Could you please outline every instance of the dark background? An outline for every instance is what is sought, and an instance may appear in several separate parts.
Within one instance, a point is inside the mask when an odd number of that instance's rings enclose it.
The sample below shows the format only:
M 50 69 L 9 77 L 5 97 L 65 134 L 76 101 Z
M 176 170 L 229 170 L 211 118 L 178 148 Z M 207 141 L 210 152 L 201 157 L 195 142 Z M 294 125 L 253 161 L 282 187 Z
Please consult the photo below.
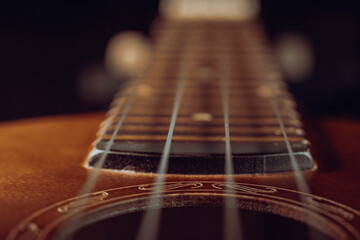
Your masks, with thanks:
M 158 2 L 154 0 L 119 0 L 117 1 L 103 1 L 69 2 L 63 1 L 31 2 L 13 1 L 0 4 L 0 121 L 36 116 L 91 111 L 105 109 L 110 97 L 104 104 L 90 105 L 83 104 L 77 95 L 76 88 L 77 81 L 84 66 L 102 62 L 106 45 L 111 36 L 120 31 L 135 30 L 147 33 L 150 24 L 156 15 Z M 301 33 L 307 37 L 315 48 L 315 69 L 312 75 L 302 83 L 290 84 L 290 88 L 297 98 L 301 112 L 313 115 L 337 115 L 359 119 L 360 113 L 360 1 L 352 1 L 272 0 L 262 0 L 262 14 L 270 39 L 275 39 L 280 34 L 288 31 Z

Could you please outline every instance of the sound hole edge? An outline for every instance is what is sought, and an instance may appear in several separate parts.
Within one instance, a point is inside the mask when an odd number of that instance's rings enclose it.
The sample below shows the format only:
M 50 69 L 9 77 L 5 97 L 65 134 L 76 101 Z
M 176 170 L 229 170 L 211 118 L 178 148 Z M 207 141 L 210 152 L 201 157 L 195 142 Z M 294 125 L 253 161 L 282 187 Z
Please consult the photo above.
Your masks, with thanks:
M 194 209 L 201 212 L 198 208 L 209 210 L 211 214 L 219 215 L 219 210 L 222 214 L 222 207 L 224 203 L 224 195 L 213 193 L 175 193 L 163 195 L 163 201 L 158 201 L 150 207 L 148 205 L 149 198 L 146 197 L 119 202 L 115 202 L 94 208 L 80 216 L 81 220 L 79 225 L 78 215 L 69 220 L 78 223 L 64 233 L 60 225 L 50 233 L 47 239 L 68 240 L 67 236 L 75 236 L 80 231 L 100 223 L 100 228 L 102 222 L 112 219 L 116 222 L 116 217 L 125 218 L 132 214 L 139 222 L 143 212 L 150 208 L 151 210 L 162 208 L 164 212 L 171 215 L 171 211 L 176 213 L 176 210 L 167 210 L 170 209 L 187 209 L 191 214 Z M 299 230 L 310 229 L 311 233 L 321 237 L 321 239 L 339 239 L 347 235 L 344 229 L 342 229 L 330 220 L 316 213 L 310 214 L 317 219 L 312 219 L 310 223 L 306 223 L 304 216 L 306 209 L 302 209 L 294 205 L 271 201 L 267 199 L 258 197 L 254 198 L 247 196 L 238 195 L 235 208 L 239 209 L 243 222 L 253 218 L 268 219 L 266 224 L 273 223 L 273 221 L 279 221 L 280 223 L 289 222 L 292 230 Z M 223 218 L 220 218 L 218 223 L 222 222 Z M 299 239 L 304 239 L 302 234 Z M 207 220 L 210 216 L 204 216 Z M 288 225 L 285 229 L 290 230 Z M 116 239 L 111 237 L 105 239 Z M 134 239 L 132 237 L 123 239 Z M 217 227 L 222 228 L 221 224 Z M 83 239 L 78 237 L 74 239 Z M 282 237 L 276 239 L 284 239 Z M 128 222 L 123 219 L 122 221 Z

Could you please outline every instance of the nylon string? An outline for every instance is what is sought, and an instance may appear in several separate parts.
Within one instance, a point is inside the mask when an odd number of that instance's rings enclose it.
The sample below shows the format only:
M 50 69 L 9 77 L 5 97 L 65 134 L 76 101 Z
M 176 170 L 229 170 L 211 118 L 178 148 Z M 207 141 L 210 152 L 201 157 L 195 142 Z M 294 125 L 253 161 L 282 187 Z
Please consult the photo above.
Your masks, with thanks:
M 231 65 L 230 54 L 227 50 L 228 50 L 226 43 L 225 44 L 224 39 L 220 38 L 220 42 L 223 47 L 226 48 L 225 53 L 219 53 L 221 54 L 218 58 L 219 69 L 220 77 L 219 82 L 221 94 L 223 113 L 224 117 L 225 139 L 225 198 L 224 215 L 223 236 L 225 240 L 239 239 L 243 239 L 241 223 L 240 216 L 238 211 L 236 197 L 236 191 L 231 187 L 235 185 L 234 170 L 231 147 L 230 139 L 229 118 L 229 82 Z
M 161 205 L 163 198 L 163 191 L 165 179 L 165 175 L 168 169 L 169 158 L 170 154 L 172 139 L 177 117 L 186 83 L 188 76 L 189 69 L 189 65 L 190 61 L 186 56 L 186 52 L 185 50 L 180 63 L 180 70 L 178 74 L 176 90 L 172 114 L 167 137 L 160 161 L 157 172 L 157 175 L 154 181 L 154 187 L 151 193 L 147 209 L 142 219 L 137 235 L 136 240 L 153 240 L 157 239 L 159 228 L 160 226 L 161 208 L 155 207 Z M 159 194 L 160 192 L 160 196 L 156 196 Z
M 287 150 L 289 154 L 292 169 L 293 169 L 295 176 L 297 187 L 300 191 L 306 193 L 310 193 L 310 191 L 306 182 L 301 172 L 297 162 L 295 158 L 295 155 L 289 140 L 287 134 L 279 109 L 277 101 L 276 96 L 272 96 L 271 99 L 271 104 L 276 116 L 278 122 L 281 129 L 282 135 L 283 135 Z
M 101 157 L 98 162 L 94 165 L 94 170 L 88 176 L 83 186 L 83 187 L 78 195 L 80 196 L 82 195 L 91 193 L 95 187 L 100 171 L 105 162 L 106 159 L 116 138 L 127 115 L 136 97 L 139 83 L 136 83 L 132 92 L 132 93 L 125 106 L 119 121 L 118 121 L 110 139 L 109 140 L 106 144 L 106 148 L 105 149 L 102 153 Z
M 89 173 L 82 187 L 77 196 L 80 197 L 79 199 L 74 201 L 74 206 L 78 205 L 77 213 L 76 217 L 69 221 L 65 223 L 62 227 L 62 231 L 59 231 L 56 237 L 59 239 L 72 238 L 72 231 L 81 223 L 83 216 L 82 212 L 86 209 L 87 205 L 86 201 L 88 200 L 91 193 L 95 187 L 101 169 L 110 151 L 116 137 L 133 103 L 138 91 L 139 81 L 139 80 L 134 83 L 133 89 L 128 100 L 125 105 L 121 116 L 111 137 L 107 143 L 105 149 L 102 154 L 98 162 L 94 166 L 93 172 Z M 71 215 L 71 212 L 67 213 Z
M 278 103 L 277 100 L 276 91 L 273 91 L 273 92 L 270 98 L 271 104 L 272 107 L 275 114 L 281 130 L 286 146 L 289 156 L 292 170 L 293 170 L 295 176 L 295 180 L 297 188 L 299 191 L 307 194 L 310 194 L 310 190 L 303 175 L 300 170 L 299 166 L 297 162 L 285 128 L 279 109 Z M 309 239 L 316 239 L 316 236 L 312 228 L 308 227 L 307 226 L 307 230 L 309 235 Z M 301 195 L 299 196 L 304 208 L 306 209 L 308 208 L 306 202 L 307 202 L 306 198 L 303 194 L 299 194 Z M 306 212 L 305 211 L 306 216 L 305 217 L 305 222 L 310 223 L 306 225 L 308 226 L 312 225 L 310 224 L 313 220 L 310 215 Z M 317 223 L 312 223 L 315 224 L 322 224 L 319 222 L 315 222 Z

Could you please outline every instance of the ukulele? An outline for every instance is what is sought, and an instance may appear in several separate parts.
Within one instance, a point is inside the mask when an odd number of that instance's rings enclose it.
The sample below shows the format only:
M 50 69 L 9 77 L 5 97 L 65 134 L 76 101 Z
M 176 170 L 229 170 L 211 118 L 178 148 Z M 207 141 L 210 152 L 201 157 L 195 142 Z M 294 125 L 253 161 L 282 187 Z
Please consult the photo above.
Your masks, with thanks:
M 0 210 L 0 239 L 12 240 L 59 239 L 321 239 L 360 239 L 360 176 L 359 147 L 360 124 L 355 121 L 339 119 L 300 119 L 295 102 L 287 89 L 261 22 L 256 16 L 257 1 L 198 1 L 170 0 L 161 3 L 162 15 L 154 23 L 151 33 L 154 49 L 151 62 L 143 72 L 135 76 L 116 94 L 107 114 L 95 113 L 39 118 L 0 123 Z

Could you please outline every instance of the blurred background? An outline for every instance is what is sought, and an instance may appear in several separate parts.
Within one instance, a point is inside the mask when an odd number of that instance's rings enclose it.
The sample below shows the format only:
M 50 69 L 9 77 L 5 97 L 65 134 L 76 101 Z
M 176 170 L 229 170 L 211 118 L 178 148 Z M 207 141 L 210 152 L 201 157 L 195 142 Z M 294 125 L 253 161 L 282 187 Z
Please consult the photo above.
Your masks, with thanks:
M 0 5 L 0 121 L 31 117 L 36 116 L 106 110 L 113 96 L 106 89 L 92 98 L 88 98 L 88 92 L 98 79 L 103 79 L 116 88 L 115 83 L 104 73 L 103 64 L 106 47 L 109 40 L 114 34 L 123 31 L 139 31 L 147 35 L 152 20 L 156 17 L 158 9 L 158 0 L 79 1 L 54 1 L 8 1 Z M 285 64 L 292 62 L 296 65 L 305 62 L 304 71 L 299 73 L 290 63 L 287 79 L 290 89 L 298 100 L 300 111 L 305 115 L 328 116 L 333 115 L 359 119 L 360 111 L 360 1 L 261 0 L 261 15 L 271 41 Z

